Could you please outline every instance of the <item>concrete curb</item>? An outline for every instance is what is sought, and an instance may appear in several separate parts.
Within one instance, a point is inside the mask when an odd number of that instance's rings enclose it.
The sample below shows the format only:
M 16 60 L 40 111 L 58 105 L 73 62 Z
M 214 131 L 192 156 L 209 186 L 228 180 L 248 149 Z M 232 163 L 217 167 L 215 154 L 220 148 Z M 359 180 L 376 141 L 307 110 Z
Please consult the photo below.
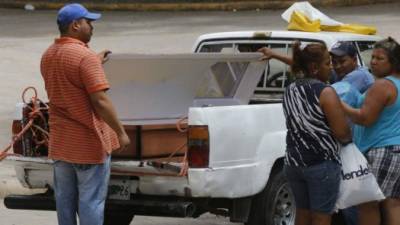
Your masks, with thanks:
M 137 3 L 103 3 L 99 2 L 95 3 L 81 3 L 87 7 L 87 8 L 102 11 L 175 11 L 223 11 L 246 10 L 269 9 L 283 9 L 288 7 L 297 1 L 288 0 L 284 1 L 274 0 L 233 0 L 229 1 L 215 1 L 198 3 L 200 2 L 182 2 L 166 1 L 158 3 L 147 3 L 143 2 Z M 30 4 L 34 6 L 35 9 L 60 9 L 66 2 L 57 2 L 35 1 L 33 2 L 28 0 L 18 1 L 2 0 L 4 1 L 0 1 L 0 8 L 24 8 L 26 4 Z M 394 0 L 327 0 L 323 1 L 319 0 L 310 0 L 309 2 L 316 6 L 348 6 L 368 4 L 396 2 Z

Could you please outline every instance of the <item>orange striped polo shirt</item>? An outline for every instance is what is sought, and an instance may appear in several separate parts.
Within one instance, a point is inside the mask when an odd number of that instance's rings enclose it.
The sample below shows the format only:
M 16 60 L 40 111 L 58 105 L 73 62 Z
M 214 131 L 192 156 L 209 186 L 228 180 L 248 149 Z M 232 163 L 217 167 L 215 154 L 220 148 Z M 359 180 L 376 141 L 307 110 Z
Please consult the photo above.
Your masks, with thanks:
M 89 49 L 86 44 L 77 39 L 66 37 L 61 37 L 54 42 L 46 51 L 42 56 L 41 65 L 41 73 L 44 80 L 46 89 L 50 104 L 49 115 L 50 136 L 49 147 L 49 158 L 56 160 L 60 160 L 72 163 L 89 164 L 93 164 L 102 163 L 107 155 L 114 149 L 119 148 L 118 140 L 115 133 L 95 112 L 91 104 L 89 96 L 90 93 L 107 90 L 110 87 L 104 73 L 101 62 L 96 53 Z

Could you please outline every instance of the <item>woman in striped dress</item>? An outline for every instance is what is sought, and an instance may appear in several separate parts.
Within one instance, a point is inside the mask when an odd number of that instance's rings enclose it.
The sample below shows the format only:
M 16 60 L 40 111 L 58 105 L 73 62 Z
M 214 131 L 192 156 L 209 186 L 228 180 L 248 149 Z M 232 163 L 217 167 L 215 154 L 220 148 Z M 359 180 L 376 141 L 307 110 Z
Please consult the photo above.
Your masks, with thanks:
M 326 84 L 329 78 L 331 70 L 331 61 L 326 46 L 320 43 L 311 43 L 302 48 L 300 42 L 294 42 L 293 47 L 293 57 L 292 72 L 298 78 L 286 88 L 283 101 L 283 107 L 286 120 L 287 131 L 286 144 L 285 173 L 294 195 L 296 203 L 296 225 L 329 225 L 337 198 L 339 189 L 341 165 L 339 154 L 341 143 L 351 142 L 351 133 L 345 115 L 335 90 Z

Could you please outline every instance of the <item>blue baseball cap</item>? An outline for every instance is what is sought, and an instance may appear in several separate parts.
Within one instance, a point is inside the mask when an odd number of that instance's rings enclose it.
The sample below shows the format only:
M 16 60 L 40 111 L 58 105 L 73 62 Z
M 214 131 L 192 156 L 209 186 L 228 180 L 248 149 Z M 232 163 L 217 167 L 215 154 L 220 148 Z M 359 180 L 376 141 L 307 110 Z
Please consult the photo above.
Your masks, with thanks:
M 74 4 L 68 4 L 64 6 L 58 11 L 57 22 L 60 25 L 67 25 L 71 23 L 72 21 L 84 18 L 91 20 L 96 20 L 100 18 L 102 14 L 96 13 L 92 13 L 88 11 L 85 7 L 80 4 L 76 3 L 72 3 Z
M 333 56 L 336 56 L 341 57 L 347 55 L 351 57 L 352 57 L 356 56 L 357 52 L 356 47 L 350 42 L 337 42 L 332 48 L 330 52 Z

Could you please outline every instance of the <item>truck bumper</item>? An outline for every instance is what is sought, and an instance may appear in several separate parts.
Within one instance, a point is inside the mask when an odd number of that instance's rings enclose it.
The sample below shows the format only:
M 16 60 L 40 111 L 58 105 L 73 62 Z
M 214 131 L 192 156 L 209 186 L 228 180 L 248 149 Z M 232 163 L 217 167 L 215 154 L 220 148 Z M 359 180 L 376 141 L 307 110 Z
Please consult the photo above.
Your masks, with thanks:
M 268 178 L 271 169 L 273 165 L 265 161 L 260 163 L 248 162 L 233 166 L 226 166 L 210 168 L 189 168 L 188 172 L 188 176 L 179 177 L 169 176 L 137 176 L 138 180 L 131 180 L 136 185 L 131 185 L 130 190 L 130 194 L 137 194 L 161 196 L 177 196 L 191 198 L 227 198 L 231 199 L 251 196 L 261 191 L 264 187 Z M 17 177 L 25 187 L 34 188 L 45 188 L 48 186 L 53 187 L 53 174 L 52 161 L 46 158 L 20 157 L 8 157 L 4 161 L 16 166 Z M 130 173 L 145 173 L 143 172 L 155 173 L 160 172 L 158 168 L 145 165 L 140 161 L 133 161 L 113 160 L 111 164 L 112 175 L 116 175 L 112 171 L 124 171 Z
M 177 217 L 193 217 L 196 210 L 195 203 L 188 201 L 180 201 L 176 199 L 168 200 L 169 199 L 151 198 L 146 199 L 142 197 L 141 199 L 121 200 L 116 200 L 108 199 L 106 202 L 106 212 L 126 213 L 136 215 L 158 216 Z M 7 208 L 12 209 L 39 210 L 56 210 L 56 204 L 53 196 L 49 194 L 38 194 L 36 195 L 10 195 L 4 198 L 4 204 Z

